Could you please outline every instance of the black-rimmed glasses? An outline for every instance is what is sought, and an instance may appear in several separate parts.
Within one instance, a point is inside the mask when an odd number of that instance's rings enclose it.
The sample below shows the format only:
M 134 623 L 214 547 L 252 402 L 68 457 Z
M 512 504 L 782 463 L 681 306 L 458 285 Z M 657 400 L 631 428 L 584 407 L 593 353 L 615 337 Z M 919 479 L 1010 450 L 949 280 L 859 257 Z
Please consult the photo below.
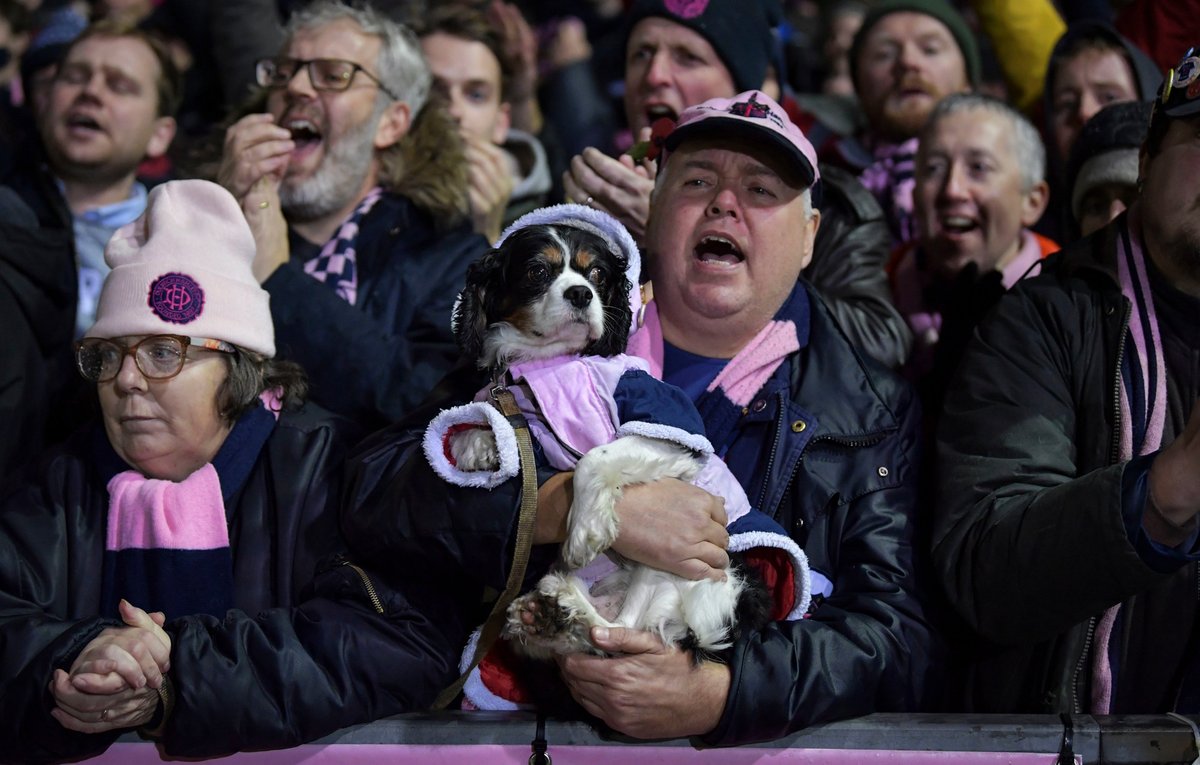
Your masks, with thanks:
M 307 68 L 309 79 L 314 89 L 320 91 L 343 91 L 349 88 L 356 73 L 361 72 L 375 83 L 382 91 L 395 100 L 401 99 L 376 76 L 357 63 L 338 59 L 321 58 L 305 60 L 290 58 L 269 58 L 258 61 L 255 66 L 256 82 L 264 88 L 273 89 L 285 88 L 301 69 Z
M 235 348 L 228 343 L 218 340 L 167 334 L 149 336 L 131 346 L 126 346 L 107 339 L 97 338 L 84 338 L 75 344 L 76 365 L 81 375 L 90 382 L 100 383 L 115 379 L 126 355 L 133 355 L 137 367 L 146 378 L 158 380 L 173 378 L 179 374 L 187 357 L 189 347 L 194 346 L 198 348 L 227 353 L 235 353 Z

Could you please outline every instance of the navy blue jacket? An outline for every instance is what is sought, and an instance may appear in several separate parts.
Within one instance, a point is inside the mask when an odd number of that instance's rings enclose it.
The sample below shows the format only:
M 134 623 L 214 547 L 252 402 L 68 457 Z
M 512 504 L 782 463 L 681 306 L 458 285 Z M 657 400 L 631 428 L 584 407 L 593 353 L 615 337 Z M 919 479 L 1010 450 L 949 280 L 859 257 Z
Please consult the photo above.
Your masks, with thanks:
M 356 305 L 347 304 L 330 288 L 304 273 L 302 256 L 293 250 L 293 259 L 273 273 L 262 285 L 270 293 L 278 356 L 301 363 L 309 377 L 311 399 L 327 409 L 352 419 L 370 431 L 397 420 L 414 406 L 454 364 L 459 354 L 450 328 L 452 307 L 464 284 L 467 266 L 488 249 L 487 242 L 465 223 L 444 232 L 406 197 L 386 193 L 363 220 L 357 240 L 358 291 Z

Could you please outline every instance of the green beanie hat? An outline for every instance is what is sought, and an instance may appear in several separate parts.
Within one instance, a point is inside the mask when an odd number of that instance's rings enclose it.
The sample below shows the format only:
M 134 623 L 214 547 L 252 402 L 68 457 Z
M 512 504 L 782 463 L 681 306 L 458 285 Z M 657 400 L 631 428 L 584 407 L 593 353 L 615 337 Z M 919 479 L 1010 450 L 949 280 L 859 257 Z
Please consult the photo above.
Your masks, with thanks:
M 975 36 L 958 10 L 945 0 L 885 0 L 873 7 L 865 16 L 862 24 L 855 36 L 849 54 L 849 63 L 852 80 L 857 88 L 857 61 L 860 50 L 871 28 L 886 15 L 898 12 L 914 12 L 930 16 L 941 22 L 949 29 L 963 56 L 971 86 L 978 86 L 981 78 L 981 67 L 980 56 Z

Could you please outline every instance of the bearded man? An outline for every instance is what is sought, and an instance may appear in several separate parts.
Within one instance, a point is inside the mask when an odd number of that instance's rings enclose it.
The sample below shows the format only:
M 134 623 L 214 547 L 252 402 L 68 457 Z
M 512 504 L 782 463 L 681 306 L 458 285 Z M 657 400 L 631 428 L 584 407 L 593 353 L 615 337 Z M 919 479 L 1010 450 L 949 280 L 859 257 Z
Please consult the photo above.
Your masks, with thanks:
M 450 327 L 451 310 L 469 263 L 488 248 L 485 240 L 472 232 L 466 217 L 466 163 L 461 145 L 443 140 L 456 132 L 443 103 L 428 100 L 431 76 L 412 31 L 368 7 L 356 8 L 322 0 L 291 16 L 280 56 L 257 62 L 256 81 L 266 91 L 265 113 L 247 115 L 227 130 L 219 180 L 239 201 L 259 244 L 254 273 L 270 295 L 279 353 L 304 365 L 312 384 L 311 399 L 372 429 L 398 418 L 415 405 L 458 358 Z
M 918 134 L 935 105 L 947 95 L 970 90 L 980 79 L 980 61 L 976 39 L 960 13 L 945 0 L 884 0 L 866 16 L 849 53 L 851 76 L 868 125 L 859 137 L 843 139 L 822 152 L 822 160 L 860 170 L 862 183 L 876 195 L 888 218 L 896 243 L 910 242 L 916 235 L 913 213 L 914 164 Z

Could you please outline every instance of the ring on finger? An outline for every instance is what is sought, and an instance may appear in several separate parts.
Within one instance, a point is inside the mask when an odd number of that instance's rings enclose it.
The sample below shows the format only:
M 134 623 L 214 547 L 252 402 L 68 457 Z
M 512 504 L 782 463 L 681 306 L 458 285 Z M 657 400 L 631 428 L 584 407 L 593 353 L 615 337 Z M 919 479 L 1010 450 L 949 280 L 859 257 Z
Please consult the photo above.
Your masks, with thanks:
M 99 720 L 104 721 L 108 720 L 110 709 L 106 708 L 101 711 Z
M 593 207 L 594 197 L 590 195 L 586 197 L 586 199 L 584 204 L 589 207 Z

